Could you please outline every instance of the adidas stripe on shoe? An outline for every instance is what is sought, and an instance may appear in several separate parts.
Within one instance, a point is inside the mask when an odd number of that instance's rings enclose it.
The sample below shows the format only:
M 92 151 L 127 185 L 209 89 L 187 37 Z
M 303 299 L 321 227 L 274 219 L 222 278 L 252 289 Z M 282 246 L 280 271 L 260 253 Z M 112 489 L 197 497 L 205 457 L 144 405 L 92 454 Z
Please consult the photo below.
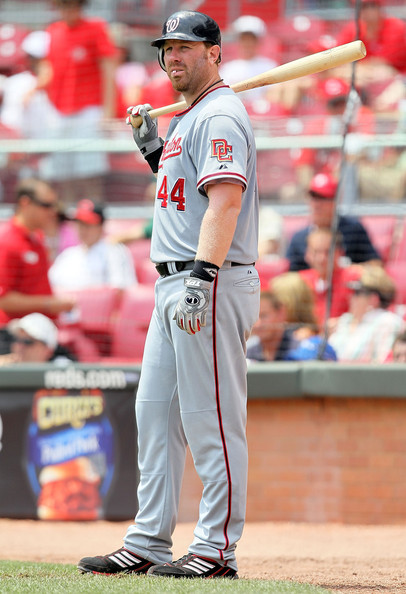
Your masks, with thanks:
M 167 563 L 160 565 L 155 565 L 148 570 L 148 576 L 157 577 L 192 578 L 220 578 L 239 579 L 236 570 L 220 564 L 216 561 L 212 559 L 198 556 L 194 554 L 188 554 L 173 563 Z
M 113 553 L 104 556 L 88 557 L 82 558 L 79 562 L 77 568 L 83 573 L 91 573 L 96 574 L 109 575 L 121 573 L 126 574 L 131 573 L 146 574 L 149 569 L 155 564 L 122 547 Z

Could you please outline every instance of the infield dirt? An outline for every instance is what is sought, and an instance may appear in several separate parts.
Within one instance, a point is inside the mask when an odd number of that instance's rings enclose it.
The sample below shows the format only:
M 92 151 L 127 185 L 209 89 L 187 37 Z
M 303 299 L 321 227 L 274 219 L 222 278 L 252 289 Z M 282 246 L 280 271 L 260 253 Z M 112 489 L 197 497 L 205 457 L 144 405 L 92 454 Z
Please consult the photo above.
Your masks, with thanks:
M 332 524 L 272 523 L 248 523 L 237 550 L 240 578 L 256 578 L 270 580 L 289 580 L 317 585 L 338 593 L 353 594 L 373 594 L 377 593 L 394 594 L 406 593 L 406 526 L 354 526 Z M 122 540 L 129 522 L 48 522 L 44 521 L 0 519 L 0 559 L 21 560 L 75 564 L 82 557 L 109 553 L 122 546 Z M 180 523 L 174 534 L 174 558 L 180 557 L 185 553 L 193 532 L 193 523 Z

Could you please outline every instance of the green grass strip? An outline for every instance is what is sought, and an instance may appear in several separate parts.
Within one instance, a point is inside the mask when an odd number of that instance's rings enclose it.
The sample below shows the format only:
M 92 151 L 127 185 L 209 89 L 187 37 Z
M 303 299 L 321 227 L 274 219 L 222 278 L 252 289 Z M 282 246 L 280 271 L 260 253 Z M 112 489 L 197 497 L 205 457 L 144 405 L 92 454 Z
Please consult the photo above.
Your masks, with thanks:
M 210 580 L 138 577 L 129 575 L 111 576 L 95 576 L 91 574 L 81 574 L 75 566 L 67 565 L 12 561 L 0 561 L 0 592 L 6 594 L 11 593 L 78 594 L 112 594 L 121 593 L 164 594 L 215 593 L 222 594 L 228 592 L 250 594 L 256 594 L 264 592 L 275 594 L 328 594 L 327 590 L 307 584 L 299 584 L 295 582 L 242 579 L 236 580 L 218 579 Z

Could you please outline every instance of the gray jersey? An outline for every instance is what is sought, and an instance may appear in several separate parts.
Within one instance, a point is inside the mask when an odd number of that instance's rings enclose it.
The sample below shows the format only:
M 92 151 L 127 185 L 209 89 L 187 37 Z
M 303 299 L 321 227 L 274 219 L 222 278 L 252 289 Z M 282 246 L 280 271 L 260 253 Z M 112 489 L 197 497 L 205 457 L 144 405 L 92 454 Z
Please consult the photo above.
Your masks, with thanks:
M 173 261 L 187 261 L 195 259 L 202 219 L 208 206 L 208 200 L 205 188 L 206 184 L 220 181 L 241 184 L 244 190 L 242 196 L 242 206 L 233 240 L 226 259 L 245 264 L 252 263 L 257 259 L 258 233 L 258 191 L 255 167 L 255 141 L 250 121 L 242 102 L 229 87 L 221 87 L 206 93 L 196 104 L 172 118 L 160 162 L 157 180 L 157 188 L 151 248 L 151 258 L 154 263 Z

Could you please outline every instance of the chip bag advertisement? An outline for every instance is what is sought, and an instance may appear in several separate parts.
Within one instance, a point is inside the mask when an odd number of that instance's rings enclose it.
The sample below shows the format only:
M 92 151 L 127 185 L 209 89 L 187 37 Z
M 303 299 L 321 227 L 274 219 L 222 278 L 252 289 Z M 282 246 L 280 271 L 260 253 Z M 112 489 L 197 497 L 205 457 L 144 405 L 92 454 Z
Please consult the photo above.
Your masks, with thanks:
M 27 444 L 27 467 L 29 482 L 36 496 L 38 518 L 46 520 L 95 520 L 103 517 L 103 500 L 108 493 L 114 471 L 114 444 L 113 429 L 106 411 L 105 401 L 102 391 L 98 389 L 84 389 L 74 393 L 64 390 L 40 390 L 34 395 Z

